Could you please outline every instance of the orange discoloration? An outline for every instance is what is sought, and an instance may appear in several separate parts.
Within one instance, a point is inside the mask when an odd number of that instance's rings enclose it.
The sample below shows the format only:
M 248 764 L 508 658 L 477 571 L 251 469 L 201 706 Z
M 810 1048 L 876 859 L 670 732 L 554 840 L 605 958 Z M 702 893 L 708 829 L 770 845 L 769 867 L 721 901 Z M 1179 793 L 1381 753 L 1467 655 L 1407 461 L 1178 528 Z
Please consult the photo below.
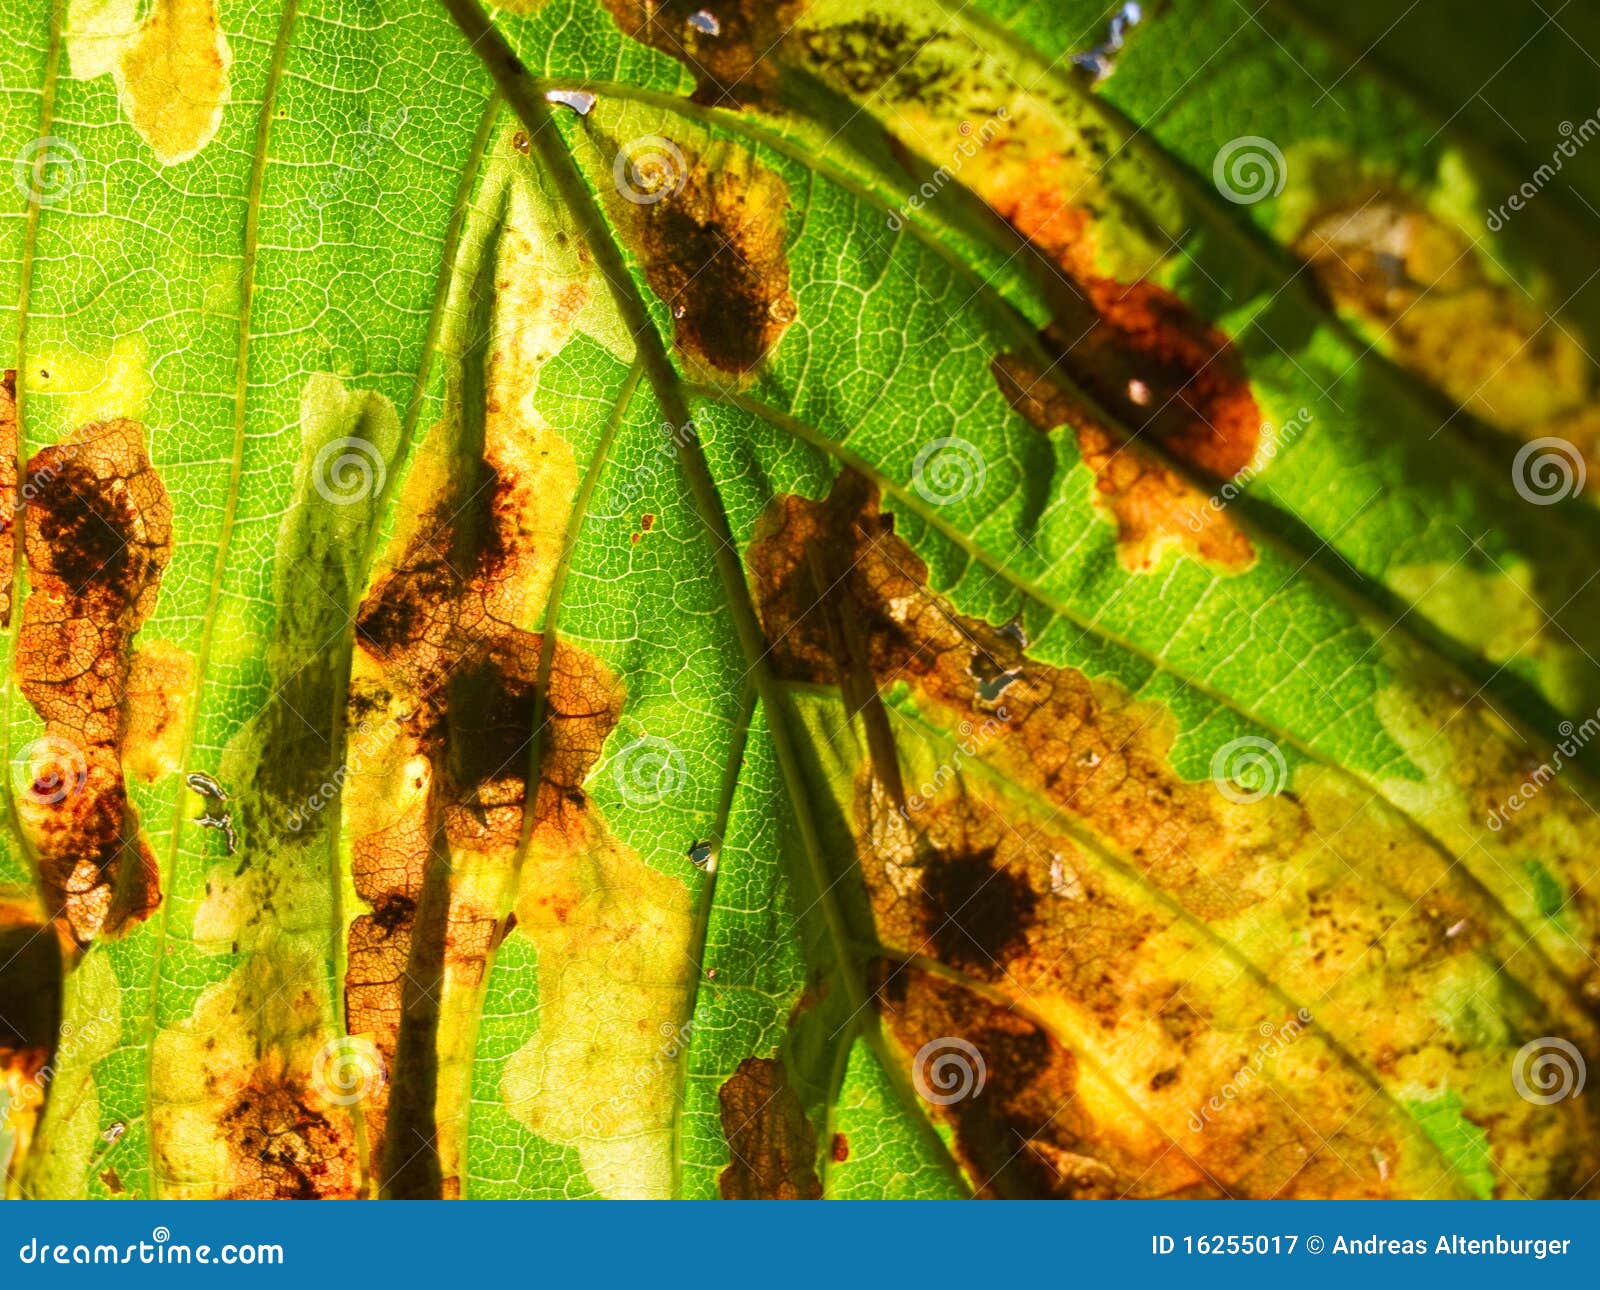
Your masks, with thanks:
M 1139 444 L 1108 431 L 1089 408 L 1027 358 L 1003 353 L 994 361 L 993 371 L 1003 393 L 1021 415 L 1042 432 L 1065 426 L 1073 431 L 1086 465 L 1094 472 L 1097 499 L 1118 525 L 1118 555 L 1124 567 L 1141 573 L 1155 568 L 1165 547 L 1175 546 L 1212 567 L 1233 573 L 1251 567 L 1256 556 L 1252 543 L 1221 510 L 1210 505 L 1208 495 Z
M 927 587 L 927 568 L 897 535 L 865 481 L 846 473 L 825 502 L 780 497 L 760 524 L 747 557 L 773 668 L 781 679 L 836 686 L 857 730 L 837 736 L 855 759 L 840 798 L 878 944 L 915 966 L 937 960 L 943 975 L 883 993 L 891 1028 L 910 1054 L 938 1036 L 964 1036 L 987 1054 L 990 1090 L 947 1111 L 972 1174 L 1002 1195 L 1380 1195 L 1449 1185 L 1436 1150 L 1374 1083 L 1437 1089 L 1441 1081 L 1491 1084 L 1511 1052 L 1438 1032 L 1436 1003 L 1470 979 L 1492 990 L 1501 970 L 1483 948 L 1524 945 L 1527 934 L 1484 902 L 1470 881 L 1402 819 L 1372 808 L 1370 790 L 1309 766 L 1273 793 L 1241 803 L 1210 780 L 1186 781 L 1172 765 L 1177 728 L 1168 710 L 1073 669 L 1027 658 L 1014 636 L 961 613 Z M 1541 1120 L 1511 1093 L 1496 1110 L 1558 1154 L 1538 1156 L 1552 1192 L 1593 1172 L 1588 1151 L 1558 1152 L 1587 1121 L 1581 1106 L 1568 1128 Z M 1556 982 L 1537 980 L 1543 1003 L 1506 1005 L 1516 1030 L 1541 1034 L 1569 1004 Z M 1325 1000 L 1332 1034 L 1301 1022 L 1264 1057 L 1265 1042 L 1295 1016 L 1296 1000 Z M 1212 1122 L 1193 1127 L 1198 1109 L 1246 1068 L 1250 1084 Z M 1326 845 L 1360 819 L 1361 851 Z
M 542 636 L 512 625 L 525 617 L 529 572 L 549 557 L 520 526 L 535 500 L 526 496 L 515 464 L 490 447 L 424 516 L 391 570 L 379 578 L 357 614 L 357 651 L 366 682 L 352 688 L 352 727 L 379 710 L 394 715 L 400 732 L 391 758 L 405 770 L 398 808 L 381 828 L 356 837 L 352 878 L 358 895 L 372 908 L 351 924 L 345 995 L 349 1032 L 370 1034 L 400 1084 L 432 1055 L 406 1050 L 407 1020 L 437 1007 L 437 983 L 444 975 L 469 986 L 480 981 L 496 936 L 496 911 L 447 887 L 447 855 L 469 851 L 508 867 L 523 827 L 539 703 Z M 621 690 L 599 663 L 557 643 L 544 693 L 539 773 L 532 808 L 539 837 L 587 837 L 585 780 L 621 710 Z M 375 1091 L 365 1106 L 372 1141 L 380 1146 L 392 1115 L 387 1088 Z
M 1082 392 L 1071 417 L 1103 499 L 1123 532 L 1123 563 L 1135 571 L 1153 568 L 1152 549 L 1171 542 L 1193 551 L 1188 521 L 1202 494 L 1249 466 L 1256 454 L 1263 421 L 1240 357 L 1228 337 L 1154 277 L 1172 251 L 1183 212 L 1174 192 L 1121 144 L 1118 128 L 1072 96 L 1054 95 L 1030 78 L 1018 79 L 1012 61 L 961 24 L 923 20 L 908 10 L 903 16 L 818 16 L 784 53 L 882 119 L 910 179 L 921 180 L 924 196 L 953 179 L 990 208 L 1026 242 L 1040 305 L 1053 316 L 1041 337 L 1055 384 Z M 1233 572 L 1249 561 L 1238 537 L 1210 546 L 1213 567 Z M 1182 479 L 1185 467 L 1206 477 L 1197 493 Z
M 956 1149 L 984 1197 L 1118 1198 L 1138 1178 L 1134 1196 L 1219 1196 L 1177 1152 L 1163 1158 L 1142 1178 L 1143 1162 L 1109 1150 L 1078 1098 L 1079 1063 L 1033 1022 L 922 971 L 883 965 L 876 997 L 888 1028 L 909 1052 L 916 1053 L 948 1036 L 959 1036 L 983 1059 L 984 1085 L 978 1090 L 975 1060 L 960 1052 L 963 1065 L 954 1072 L 971 1095 L 952 1102 L 944 1112 L 953 1123 Z
M 781 1060 L 745 1058 L 719 1089 L 721 1124 L 733 1158 L 718 1178 L 721 1194 L 724 1199 L 819 1199 L 823 1191 L 816 1170 L 817 1137 L 799 1098 L 789 1086 Z
M 1138 445 L 1147 436 L 1178 462 L 1222 481 L 1247 468 L 1257 451 L 1263 418 L 1237 353 L 1220 330 L 1201 319 L 1175 294 L 1145 278 L 1124 284 L 1098 270 L 1094 227 L 1087 211 L 1070 203 L 1060 177 L 1060 158 L 1047 157 L 1030 165 L 998 166 L 980 180 L 980 191 L 1001 216 L 1063 273 L 1075 296 L 1042 337 L 1064 373 L 1133 432 L 1114 434 L 1055 381 L 1045 392 L 1034 392 L 1035 372 L 1017 382 L 1035 405 L 1049 408 L 1049 417 L 1034 420 L 1043 429 L 1072 424 L 1106 506 L 1118 519 L 1124 562 L 1133 569 L 1150 569 L 1155 547 L 1172 541 L 1222 570 L 1239 571 L 1254 560 L 1248 540 L 1205 506 L 1205 493 Z M 1027 361 L 1004 355 L 998 362 L 1012 374 Z
M 162 641 L 142 645 L 132 656 L 126 686 L 123 719 L 123 764 L 126 772 L 147 783 L 181 768 L 185 729 L 196 681 L 196 662 L 192 654 Z
M 682 147 L 685 174 L 660 174 L 648 181 L 669 186 L 667 196 L 641 204 L 618 196 L 612 205 L 624 231 L 637 248 L 650 288 L 667 304 L 673 316 L 675 346 L 686 359 L 723 375 L 744 375 L 768 356 L 797 315 L 786 254 L 787 188 L 781 179 L 739 148 L 719 142 L 700 155 Z
M 320 1106 L 307 1088 L 265 1064 L 256 1070 L 220 1115 L 219 1128 L 228 1152 L 229 1174 L 226 1199 L 327 1199 L 354 1198 L 358 1191 L 358 1175 L 350 1119 L 336 1108 Z
M 1167 754 L 1175 733 L 1170 716 L 1158 707 L 1141 708 L 1120 694 L 1107 694 L 1075 670 L 1046 667 L 1027 661 L 1014 641 L 981 621 L 961 616 L 927 592 L 925 567 L 879 511 L 876 498 L 859 478 L 846 475 L 824 504 L 783 497 L 769 512 L 748 555 L 764 625 L 780 675 L 845 685 L 905 682 L 949 714 L 952 726 L 962 720 L 978 725 L 998 714 L 1007 724 L 1007 738 L 990 746 L 1018 781 L 1046 793 L 1077 815 L 1093 818 L 1126 853 L 1154 869 L 1164 885 L 1212 916 L 1240 908 L 1251 900 L 1248 884 L 1216 881 L 1216 872 L 1202 874 L 1196 859 L 1220 851 L 1229 807 L 1210 783 L 1186 784 L 1173 773 Z M 820 602 L 818 582 L 807 567 L 807 552 L 837 550 L 832 567 L 847 571 Z M 974 661 L 998 674 L 1016 673 L 1019 678 L 992 703 L 978 696 Z M 837 642 L 849 639 L 859 643 L 842 664 Z M 842 620 L 854 624 L 848 638 L 829 626 Z M 891 777 L 879 769 L 878 780 L 888 786 Z
M 143 428 L 133 421 L 119 420 L 87 426 L 71 443 L 43 449 L 29 461 L 28 477 L 45 481 L 24 514 L 24 547 L 32 578 L 18 641 L 17 672 L 20 688 L 45 723 L 33 788 L 19 799 L 20 812 L 37 848 L 48 909 L 79 945 L 149 913 L 159 902 L 158 871 L 126 793 L 121 760 L 131 640 L 155 606 L 161 575 L 172 551 L 172 507 L 166 491 L 145 452 Z

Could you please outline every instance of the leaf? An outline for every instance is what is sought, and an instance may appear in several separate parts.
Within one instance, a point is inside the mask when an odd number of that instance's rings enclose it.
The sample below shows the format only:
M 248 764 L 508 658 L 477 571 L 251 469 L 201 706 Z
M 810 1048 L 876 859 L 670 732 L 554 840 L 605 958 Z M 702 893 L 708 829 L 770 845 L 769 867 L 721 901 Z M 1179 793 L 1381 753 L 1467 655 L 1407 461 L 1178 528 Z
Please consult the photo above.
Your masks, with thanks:
M 1301 1 L 1254 14 L 1224 0 L 1133 6 L 1006 0 L 665 0 L 287 0 L 282 4 L 8 0 L 0 126 L 17 183 L 0 222 L 10 545 L 0 943 L 8 1191 L 26 1197 L 1572 1196 L 1593 1192 L 1600 1147 L 1586 1057 L 1600 1050 L 1592 736 L 1600 729 L 1592 318 L 1588 72 L 1547 22 L 1491 100 L 1478 94 L 1512 19 Z

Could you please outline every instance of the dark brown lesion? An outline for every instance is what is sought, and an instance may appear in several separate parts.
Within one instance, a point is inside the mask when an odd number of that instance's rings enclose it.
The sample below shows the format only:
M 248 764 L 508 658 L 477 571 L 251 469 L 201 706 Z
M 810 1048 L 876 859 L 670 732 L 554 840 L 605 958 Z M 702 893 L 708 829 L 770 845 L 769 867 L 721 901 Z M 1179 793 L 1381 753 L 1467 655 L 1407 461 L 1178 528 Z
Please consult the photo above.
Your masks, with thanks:
M 950 851 L 932 850 L 921 867 L 920 887 L 928 925 L 927 939 L 940 961 L 986 973 L 1027 946 L 1027 931 L 1034 921 L 1040 897 L 1026 878 L 997 865 L 998 844 L 980 844 Z
M 725 376 L 744 376 L 765 359 L 797 316 L 786 250 L 788 194 L 784 181 L 744 151 L 722 142 L 701 152 L 674 142 L 683 159 L 682 175 L 670 157 L 654 180 L 669 194 L 651 202 L 633 202 L 619 194 L 611 203 L 614 217 L 641 261 L 647 283 L 672 313 L 676 348 L 691 364 Z
M 357 1166 L 348 1122 L 343 1116 L 323 1111 L 302 1082 L 266 1064 L 253 1071 L 219 1117 L 218 1128 L 230 1162 L 226 1199 L 324 1199 L 353 1198 L 358 1192 Z
M 730 1162 L 719 1176 L 720 1193 L 724 1199 L 819 1199 L 823 1192 L 817 1169 L 817 1135 L 796 1092 L 791 1088 L 782 1060 L 752 1057 L 744 1059 L 719 1089 L 720 1122 L 730 1150 Z
M 1244 887 L 1227 882 L 1225 874 L 1253 870 L 1254 855 L 1224 856 L 1226 805 L 1210 783 L 1186 783 L 1173 770 L 1167 753 L 1177 732 L 1164 708 L 1139 703 L 1115 687 L 1095 683 L 1078 671 L 1030 660 L 1013 635 L 960 612 L 929 588 L 927 566 L 894 531 L 893 517 L 882 513 L 876 491 L 860 477 L 846 471 L 823 502 L 788 495 L 776 499 L 759 523 L 747 559 L 773 668 L 781 678 L 840 686 L 847 700 L 865 686 L 878 693 L 903 682 L 940 727 L 978 731 L 997 721 L 1005 736 L 986 740 L 983 759 L 1017 783 L 1092 825 L 1105 840 L 1203 917 L 1224 917 L 1250 903 Z M 844 572 L 821 594 L 811 568 L 817 558 Z M 987 673 L 1014 678 L 996 698 L 986 699 L 978 677 Z M 853 624 L 856 649 L 841 655 L 835 623 L 842 618 Z M 889 778 L 874 762 L 874 780 L 885 789 Z M 897 815 L 893 793 L 886 793 L 887 808 Z M 1208 871 L 1198 857 L 1219 857 Z
M 682 62 L 698 80 L 693 100 L 706 106 L 743 107 L 773 107 L 780 83 L 776 52 L 806 7 L 805 0 L 603 0 L 620 29 L 629 36 Z
M 1052 187 L 1021 184 L 989 193 L 998 211 L 1059 276 L 1058 316 L 1040 335 L 1042 360 L 1026 354 L 999 354 L 992 367 L 1011 405 L 1041 432 L 1068 426 L 1096 480 L 1097 499 L 1117 521 L 1122 562 L 1136 572 L 1153 568 L 1162 545 L 1173 544 L 1220 571 L 1240 572 L 1255 562 L 1252 543 L 1221 510 L 1208 504 L 1209 492 L 1249 467 L 1258 450 L 1264 421 L 1240 356 L 1228 338 L 1170 291 L 1146 278 L 1123 283 L 1097 270 L 1090 218 Z
M 909 1055 L 944 1050 L 957 1054 L 945 1080 L 927 1065 L 923 1077 L 937 1097 L 951 1101 L 925 1109 L 948 1119 L 954 1131 L 954 1147 L 979 1197 L 993 1198 L 1068 1198 L 1099 1199 L 1161 1195 L 1219 1196 L 1223 1193 L 1180 1160 L 1151 1162 L 1129 1156 L 1104 1141 L 1091 1114 L 1078 1101 L 1079 1066 L 1074 1057 L 1033 1021 L 928 973 L 900 965 L 879 964 L 876 997 L 885 1026 Z M 970 1049 L 950 1049 L 948 1038 L 959 1037 Z
M 1163 545 L 1175 544 L 1221 571 L 1240 572 L 1254 561 L 1250 544 L 1226 521 L 1205 512 L 1207 494 L 1252 464 L 1264 422 L 1240 352 L 1221 328 L 1153 277 L 1165 255 L 1141 251 L 1108 269 L 1102 243 L 1117 237 L 1159 248 L 1165 241 L 1147 209 L 1106 190 L 1098 179 L 1118 151 L 1112 132 L 1091 120 L 1053 123 L 1037 98 L 1020 94 L 1007 71 L 960 34 L 871 19 L 811 27 L 797 35 L 786 56 L 860 103 L 887 105 L 891 149 L 915 184 L 931 175 L 976 199 L 964 207 L 956 190 L 942 197 L 952 218 L 986 224 L 998 241 L 1018 240 L 1008 258 L 1025 265 L 1050 317 L 1037 355 L 1002 355 L 1008 395 L 1041 431 L 1070 426 L 1096 479 L 1097 499 L 1118 523 L 1120 555 L 1132 572 L 1152 569 Z
M 393 1077 L 363 1103 L 378 1176 L 389 1195 L 438 1196 L 455 1184 L 440 1173 L 435 1118 L 440 997 L 446 976 L 457 982 L 480 981 L 500 936 L 494 912 L 460 898 L 450 883 L 453 853 L 473 853 L 510 864 L 531 808 L 534 831 L 577 842 L 590 828 L 584 783 L 621 711 L 622 690 L 598 661 L 559 642 L 545 661 L 543 635 L 516 626 L 529 567 L 538 557 L 523 526 L 515 466 L 489 446 L 452 474 L 442 496 L 433 500 L 360 606 L 356 621 L 357 679 L 349 692 L 352 729 L 384 713 L 397 714 L 401 747 L 417 770 L 408 809 L 353 842 L 352 883 L 369 910 L 351 923 L 344 999 L 348 1033 L 370 1035 Z M 538 739 L 538 767 L 531 800 L 528 789 Z
M 18 642 L 16 670 L 20 688 L 44 723 L 44 784 L 21 797 L 19 808 L 38 856 L 45 900 L 63 932 L 79 945 L 149 914 L 160 901 L 158 869 L 127 795 L 121 762 L 132 637 L 154 609 L 162 574 L 172 552 L 172 506 L 165 488 L 146 454 L 143 426 L 127 419 L 89 424 L 67 442 L 40 451 L 28 462 L 27 475 L 34 488 L 21 520 L 30 581 Z
M 20 1177 L 28 1159 L 32 1137 L 50 1090 L 60 1034 L 64 963 L 60 944 L 47 928 L 40 925 L 33 911 L 0 904 L 0 1100 L 10 1099 L 4 1114 L 14 1137 L 11 1157 L 0 1170 L 0 1187 Z

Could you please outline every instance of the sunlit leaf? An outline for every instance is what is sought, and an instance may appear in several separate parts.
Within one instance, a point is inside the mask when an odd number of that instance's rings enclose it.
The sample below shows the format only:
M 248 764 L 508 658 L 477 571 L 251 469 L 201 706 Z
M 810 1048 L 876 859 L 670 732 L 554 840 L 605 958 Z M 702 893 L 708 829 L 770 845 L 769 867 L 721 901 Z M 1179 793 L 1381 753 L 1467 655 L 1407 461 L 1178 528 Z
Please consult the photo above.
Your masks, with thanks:
M 8 1193 L 19 1196 L 324 1197 L 1573 1196 L 1600 1178 L 1600 1106 L 1586 1064 L 1600 1049 L 1600 832 L 1589 743 L 1600 730 L 1600 533 L 1595 336 L 1592 19 L 1374 4 L 957 0 L 322 0 L 4 0 L 10 42 L 0 57 L 0 284 L 6 791 L 0 842 L 0 1042 Z M 1537 27 L 1491 104 L 1479 93 L 1501 50 Z

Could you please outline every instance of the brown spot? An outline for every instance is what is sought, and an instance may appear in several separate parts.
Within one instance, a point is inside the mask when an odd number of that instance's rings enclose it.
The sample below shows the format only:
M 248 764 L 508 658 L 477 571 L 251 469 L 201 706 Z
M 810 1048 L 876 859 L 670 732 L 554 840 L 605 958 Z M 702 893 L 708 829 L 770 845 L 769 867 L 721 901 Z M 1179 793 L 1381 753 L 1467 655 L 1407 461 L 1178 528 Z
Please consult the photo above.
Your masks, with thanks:
M 519 130 L 513 134 L 512 142 L 514 148 L 519 154 L 528 155 L 530 151 L 530 140 L 526 133 Z
M 693 100 L 707 106 L 772 106 L 778 86 L 776 51 L 805 8 L 805 0 L 603 0 L 622 32 L 685 63 L 698 81 Z
M 1053 338 L 1059 351 L 1067 354 L 1066 367 L 1106 405 L 1116 407 L 1137 432 L 1152 432 L 1169 454 L 1207 475 L 1226 480 L 1249 465 L 1259 440 L 1262 414 L 1250 390 L 1237 352 L 1221 331 L 1198 317 L 1175 294 L 1147 280 L 1123 285 L 1109 279 L 1091 276 L 1082 283 L 1099 317 L 1086 338 L 1065 338 L 1058 323 Z
M 650 513 L 644 513 L 641 518 L 641 527 L 643 531 L 647 532 L 652 529 L 656 516 Z
M 619 195 L 611 205 L 641 258 L 648 284 L 672 312 L 676 348 L 688 359 L 724 374 L 743 375 L 761 363 L 797 316 L 785 248 L 788 195 L 784 182 L 743 150 L 718 142 L 701 155 L 681 146 L 684 174 L 677 175 L 675 161 L 650 182 L 670 185 L 669 195 L 651 203 L 634 203 Z
M 825 501 L 779 497 L 759 525 L 747 559 L 774 670 L 784 681 L 838 686 L 843 707 L 865 729 L 837 741 L 857 751 L 839 800 L 878 943 L 911 965 L 886 972 L 878 1000 L 909 1055 L 938 1037 L 961 1036 L 984 1052 L 991 1083 L 980 1099 L 947 1110 L 972 1173 L 1003 1195 L 1381 1195 L 1435 1187 L 1441 1167 L 1404 1110 L 1373 1090 L 1384 1052 L 1398 1084 L 1422 1069 L 1470 1082 L 1511 1058 L 1492 1043 L 1472 1052 L 1437 1030 L 1430 1004 L 1445 981 L 1491 980 L 1467 933 L 1495 916 L 1464 878 L 1401 818 L 1373 812 L 1368 789 L 1315 767 L 1295 768 L 1290 791 L 1240 805 L 1207 780 L 1185 781 L 1171 761 L 1177 728 L 1169 711 L 1110 682 L 1027 656 L 1015 636 L 962 613 L 927 586 L 928 569 L 897 535 L 866 482 L 846 472 Z M 1298 1000 L 1332 993 L 1360 1025 L 1337 1024 L 1339 1044 L 1309 1030 L 1263 1062 L 1261 1035 L 1278 1033 Z M 1189 1120 L 1244 1069 L 1252 1073 L 1238 1097 L 1199 1130 Z M 1531 1114 L 1512 1092 L 1495 1111 L 1532 1133 Z M 1369 1167 L 1373 1146 L 1410 1166 L 1382 1178 Z M 1323 841 L 1360 820 L 1360 851 Z M 1014 677 L 998 696 L 985 697 L 979 676 Z M 1513 1024 L 1525 1028 L 1553 1024 L 1553 1015 L 1535 1010 Z M 1527 938 L 1505 919 L 1496 924 L 1511 950 Z M 876 697 L 893 686 L 900 694 L 891 708 Z M 942 963 L 937 981 L 919 965 Z
M 113 1194 L 120 1194 L 125 1191 L 125 1187 L 118 1173 L 114 1168 L 109 1167 L 100 1172 L 99 1177 L 102 1184 Z
M 823 1190 L 816 1169 L 816 1134 L 797 1095 L 790 1089 L 781 1060 L 746 1058 L 719 1088 L 721 1126 L 731 1152 L 731 1161 L 718 1177 L 721 1194 L 724 1199 L 820 1199 Z
M 59 944 L 31 920 L 19 920 L 0 929 L 0 1055 L 37 1052 L 45 1061 L 54 1049 L 60 1016 L 63 966 Z
M 121 761 L 132 636 L 154 608 L 162 572 L 172 551 L 172 507 L 166 491 L 145 452 L 143 427 L 130 420 L 88 425 L 73 441 L 41 450 L 29 461 L 27 476 L 39 486 L 22 517 L 31 588 L 24 606 L 16 661 L 20 688 L 44 722 L 44 737 L 30 746 L 35 784 L 19 799 L 19 808 L 38 851 L 43 889 L 50 912 L 79 945 L 147 914 L 159 903 L 158 872 L 127 796 Z
M 0 911 L 0 1106 L 0 1126 L 10 1131 L 13 1139 L 8 1166 L 12 1178 L 18 1174 L 32 1148 L 34 1136 L 49 1090 L 60 1027 L 64 962 L 58 938 L 48 934 L 26 910 L 8 909 Z M 0 1167 L 0 1186 L 6 1181 L 7 1170 Z
M 869 110 L 876 109 L 891 135 L 891 149 L 913 180 L 944 179 L 954 157 L 961 185 L 985 202 L 1029 244 L 1020 258 L 1035 260 L 1030 273 L 1056 315 L 1042 337 L 1057 380 L 1091 395 L 1101 414 L 1079 409 L 1096 439 L 1115 432 L 1115 444 L 1136 438 L 1220 482 L 1249 465 L 1255 454 L 1262 419 L 1237 351 L 1220 331 L 1151 277 L 1168 253 L 1162 189 L 1124 150 L 1094 109 L 1019 86 L 1011 59 L 974 35 L 907 8 L 893 20 L 831 22 L 821 16 L 786 54 Z M 1104 459 L 1095 467 L 1102 491 L 1115 499 L 1125 484 L 1161 469 L 1154 459 L 1108 472 Z M 1175 542 L 1187 539 L 1180 517 L 1165 517 L 1161 532 Z M 1148 523 L 1164 519 L 1147 495 L 1143 509 Z M 1133 568 L 1145 567 L 1145 552 L 1134 549 Z M 1109 451 L 1096 442 L 1096 455 L 1109 458 Z
M 48 1093 L 60 1027 L 64 963 L 59 940 L 39 925 L 37 914 L 21 907 L 0 907 L 0 1107 L 0 1127 L 11 1131 L 12 1147 L 7 1165 L 12 1178 L 20 1173 L 33 1145 L 34 1136 Z M 6 1181 L 8 1169 L 0 1167 L 0 1186 Z
M 884 968 L 880 974 L 896 983 L 896 990 L 877 992 L 886 1025 L 910 1054 L 957 1036 L 982 1060 L 983 1082 L 979 1088 L 976 1061 L 962 1051 L 959 1082 L 946 1091 L 930 1070 L 923 1076 L 946 1095 L 963 1088 L 964 1095 L 937 1110 L 953 1123 L 956 1149 L 984 1197 L 1105 1199 L 1125 1196 L 1216 1195 L 1176 1153 L 1151 1163 L 1110 1151 L 1079 1098 L 1079 1064 L 1034 1022 L 914 968 Z
M 847 1136 L 843 1133 L 835 1133 L 832 1142 L 831 1153 L 833 1161 L 837 1163 L 842 1163 L 848 1160 L 850 1152 Z
M 264 1066 L 258 1069 L 220 1116 L 219 1129 L 230 1159 L 230 1179 L 226 1199 L 316 1199 L 351 1198 L 357 1193 L 357 1169 L 349 1118 L 320 1109 L 310 1103 L 306 1088 Z
M 996 866 L 997 848 L 986 847 L 961 853 L 930 855 L 921 872 L 921 886 L 931 925 L 930 938 L 941 959 L 953 965 L 987 972 L 1025 942 L 1038 898 L 1026 878 Z
M 825 502 L 780 497 L 760 523 L 748 557 L 774 669 L 784 678 L 841 685 L 851 710 L 863 710 L 878 689 L 904 682 L 955 727 L 965 722 L 988 759 L 1074 816 L 1092 819 L 1122 851 L 1208 915 L 1221 915 L 1249 904 L 1245 889 L 1199 871 L 1196 860 L 1222 850 L 1228 804 L 1209 782 L 1189 785 L 1174 774 L 1167 753 L 1176 731 L 1164 710 L 1092 683 L 1076 669 L 1049 667 L 1026 658 L 1014 639 L 986 623 L 961 615 L 929 591 L 924 563 L 894 532 L 869 484 L 847 472 Z M 967 868 L 966 879 L 923 878 L 923 891 L 949 928 L 939 933 L 976 958 L 980 947 L 1003 949 L 1023 930 L 1037 903 L 1019 891 L 983 896 L 961 913 L 963 893 L 985 890 L 979 868 L 995 863 L 982 832 L 933 835 L 919 816 L 925 846 Z M 898 818 L 900 806 L 916 807 L 916 783 L 893 787 L 898 774 L 892 737 L 874 755 L 871 774 L 885 800 L 877 808 Z M 975 655 L 1015 680 L 993 701 L 982 699 L 972 679 Z M 820 558 L 839 576 L 819 579 L 809 565 Z

